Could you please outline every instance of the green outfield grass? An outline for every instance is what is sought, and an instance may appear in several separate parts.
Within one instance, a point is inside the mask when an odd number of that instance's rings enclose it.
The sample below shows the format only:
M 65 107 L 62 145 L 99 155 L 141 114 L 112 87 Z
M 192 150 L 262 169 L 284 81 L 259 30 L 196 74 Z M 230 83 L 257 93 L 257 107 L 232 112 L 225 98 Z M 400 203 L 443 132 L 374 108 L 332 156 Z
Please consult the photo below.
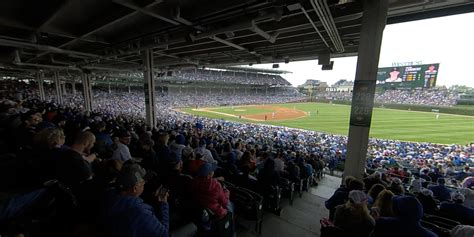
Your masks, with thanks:
M 445 114 L 440 114 L 439 119 L 436 119 L 435 113 L 397 110 L 376 108 L 375 107 L 373 115 L 370 136 L 380 138 L 410 141 L 430 142 L 446 144 L 467 144 L 474 141 L 474 117 L 470 116 L 466 116 Z M 285 126 L 295 128 L 299 128 L 336 134 L 347 135 L 349 122 L 350 106 L 344 105 L 313 103 L 300 103 L 296 104 L 281 104 L 277 106 L 299 109 L 310 113 L 311 115 L 307 117 L 298 119 L 282 121 L 263 121 L 257 123 Z M 236 106 L 232 107 L 226 107 L 212 108 L 212 110 L 224 113 L 238 115 L 244 115 L 271 112 L 271 110 L 254 108 L 246 106 L 241 107 Z M 194 111 L 190 108 L 182 109 L 185 112 L 201 116 L 220 119 L 243 122 L 251 122 L 244 119 L 218 114 L 200 111 Z M 245 111 L 234 111 L 236 110 L 245 109 Z

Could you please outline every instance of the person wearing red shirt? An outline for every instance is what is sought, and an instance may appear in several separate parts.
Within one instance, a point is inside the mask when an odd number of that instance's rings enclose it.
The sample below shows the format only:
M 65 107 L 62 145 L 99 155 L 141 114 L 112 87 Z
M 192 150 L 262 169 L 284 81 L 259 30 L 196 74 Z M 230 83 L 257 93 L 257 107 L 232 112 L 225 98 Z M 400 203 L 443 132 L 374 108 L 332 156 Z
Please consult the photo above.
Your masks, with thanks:
M 191 192 L 195 195 L 195 199 L 201 207 L 210 209 L 215 215 L 219 219 L 224 218 L 228 213 L 228 211 L 232 212 L 230 203 L 229 198 L 229 191 L 222 186 L 217 179 L 213 178 L 214 172 L 218 165 L 215 164 L 207 162 L 201 165 L 197 173 L 197 177 L 192 180 L 191 187 Z

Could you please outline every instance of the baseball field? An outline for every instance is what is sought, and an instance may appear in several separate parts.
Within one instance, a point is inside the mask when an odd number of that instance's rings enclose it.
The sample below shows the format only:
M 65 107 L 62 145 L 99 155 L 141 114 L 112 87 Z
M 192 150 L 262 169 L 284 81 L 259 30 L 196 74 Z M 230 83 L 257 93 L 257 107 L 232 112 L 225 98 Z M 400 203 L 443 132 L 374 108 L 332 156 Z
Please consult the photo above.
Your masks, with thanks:
M 258 123 L 305 129 L 335 134 L 346 135 L 348 134 L 350 106 L 344 105 L 316 103 L 294 103 L 290 104 L 236 106 L 207 108 L 190 108 L 180 109 L 184 112 L 205 117 L 221 119 L 232 121 Z M 427 142 L 447 144 L 468 144 L 474 141 L 474 116 L 469 116 L 445 114 L 440 114 L 429 112 L 422 112 L 376 108 L 373 113 L 370 137 L 408 141 Z

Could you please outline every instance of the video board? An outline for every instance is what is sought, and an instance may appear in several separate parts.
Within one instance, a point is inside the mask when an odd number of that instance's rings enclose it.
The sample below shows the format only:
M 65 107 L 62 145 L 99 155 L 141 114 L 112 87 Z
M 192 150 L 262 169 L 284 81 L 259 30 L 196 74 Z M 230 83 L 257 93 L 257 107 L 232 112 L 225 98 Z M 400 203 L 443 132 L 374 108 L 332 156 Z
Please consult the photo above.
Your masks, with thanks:
M 388 88 L 430 88 L 435 87 L 439 68 L 439 62 L 434 64 L 413 65 L 409 66 L 400 66 L 379 68 L 377 74 L 377 85 Z

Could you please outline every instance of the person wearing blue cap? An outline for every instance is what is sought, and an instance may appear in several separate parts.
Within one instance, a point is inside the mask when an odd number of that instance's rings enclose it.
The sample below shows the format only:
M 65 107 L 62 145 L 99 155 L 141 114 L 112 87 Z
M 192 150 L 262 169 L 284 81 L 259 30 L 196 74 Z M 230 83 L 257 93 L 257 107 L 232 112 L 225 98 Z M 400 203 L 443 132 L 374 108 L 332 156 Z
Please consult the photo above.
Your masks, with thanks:
M 230 208 L 229 194 L 230 194 L 228 190 L 223 188 L 217 179 L 213 178 L 214 172 L 218 166 L 213 163 L 206 162 L 200 166 L 196 176 L 193 180 L 191 184 L 191 192 L 195 195 L 195 199 L 202 208 L 208 208 L 215 214 L 218 219 L 222 219 L 227 215 Z
M 143 168 L 136 164 L 123 166 L 116 179 L 116 190 L 111 190 L 106 200 L 104 216 L 105 220 L 105 230 L 107 236 L 122 237 L 145 237 L 150 236 L 165 237 L 169 237 L 169 207 L 167 202 L 168 196 L 168 192 L 160 192 L 160 189 L 155 192 L 155 197 L 159 207 L 160 211 L 156 213 L 153 207 L 145 203 L 140 197 L 144 190 L 146 172 Z
M 178 134 L 170 141 L 169 146 L 170 151 L 175 153 L 178 157 L 182 158 L 182 154 L 183 150 L 186 146 L 184 145 L 185 141 L 185 137 L 181 134 Z

